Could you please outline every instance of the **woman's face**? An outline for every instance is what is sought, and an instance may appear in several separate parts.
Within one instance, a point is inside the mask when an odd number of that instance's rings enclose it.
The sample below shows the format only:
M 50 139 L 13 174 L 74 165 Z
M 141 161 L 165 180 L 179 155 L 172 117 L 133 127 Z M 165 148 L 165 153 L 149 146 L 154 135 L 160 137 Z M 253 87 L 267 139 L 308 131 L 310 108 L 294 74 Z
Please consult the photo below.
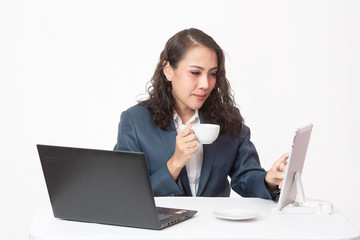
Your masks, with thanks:
M 189 49 L 182 59 L 178 64 L 177 68 L 172 68 L 168 62 L 166 64 L 164 68 L 164 73 L 168 80 L 172 82 L 172 94 L 175 100 L 176 110 L 180 117 L 185 116 L 192 116 L 196 110 L 200 109 L 206 100 L 208 98 L 216 83 L 216 75 L 218 67 L 217 64 L 217 56 L 215 51 L 206 47 L 200 45 Z

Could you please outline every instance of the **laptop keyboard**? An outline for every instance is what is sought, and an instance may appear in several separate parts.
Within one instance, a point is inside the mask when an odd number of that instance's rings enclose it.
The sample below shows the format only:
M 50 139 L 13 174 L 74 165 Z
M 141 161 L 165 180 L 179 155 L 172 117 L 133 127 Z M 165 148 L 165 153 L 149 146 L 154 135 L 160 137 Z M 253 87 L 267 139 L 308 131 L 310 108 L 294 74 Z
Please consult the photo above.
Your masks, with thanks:
M 173 216 L 172 215 L 166 214 L 158 214 L 159 220 L 164 220 L 169 218 Z

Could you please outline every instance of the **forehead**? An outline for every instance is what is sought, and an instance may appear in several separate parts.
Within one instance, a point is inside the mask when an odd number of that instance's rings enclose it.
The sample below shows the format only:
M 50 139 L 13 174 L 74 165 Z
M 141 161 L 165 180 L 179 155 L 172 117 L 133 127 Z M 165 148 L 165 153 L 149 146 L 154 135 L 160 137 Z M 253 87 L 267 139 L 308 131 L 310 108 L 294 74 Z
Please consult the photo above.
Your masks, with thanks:
M 217 59 L 217 55 L 215 51 L 214 50 L 200 45 L 201 46 L 196 46 L 189 48 L 180 62 L 179 61 L 179 66 L 185 67 L 193 65 L 211 69 L 212 68 L 217 67 L 218 64 Z

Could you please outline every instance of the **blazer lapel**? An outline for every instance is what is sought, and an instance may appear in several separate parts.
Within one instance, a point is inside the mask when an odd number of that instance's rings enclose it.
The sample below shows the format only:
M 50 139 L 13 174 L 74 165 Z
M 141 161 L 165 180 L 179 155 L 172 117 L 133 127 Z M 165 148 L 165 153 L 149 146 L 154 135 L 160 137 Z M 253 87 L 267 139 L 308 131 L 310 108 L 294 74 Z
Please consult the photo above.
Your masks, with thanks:
M 188 178 L 187 173 L 186 166 L 184 166 L 180 173 L 179 178 L 182 184 L 182 188 L 183 188 L 184 195 L 189 196 L 191 196 L 192 195 L 190 187 Z
M 203 147 L 203 161 L 202 166 L 200 179 L 198 188 L 197 192 L 197 196 L 201 196 L 201 194 L 203 191 L 208 179 L 210 175 L 211 170 L 213 165 L 214 159 L 214 154 L 216 150 L 216 145 L 217 141 L 216 141 L 212 144 L 204 144 Z M 206 123 L 202 118 L 201 116 L 200 118 L 200 122 L 202 123 Z
M 212 144 L 204 144 L 203 147 L 203 161 L 202 166 L 200 179 L 197 194 L 197 196 L 201 196 L 201 194 L 203 191 L 208 179 L 209 178 L 212 167 L 213 166 L 215 149 L 216 149 L 216 144 L 214 143 Z
M 164 145 L 166 147 L 168 154 L 168 159 L 170 159 L 173 155 L 175 151 L 176 138 L 177 134 L 174 123 L 172 121 L 171 129 L 167 130 L 164 130 L 158 127 L 158 131 L 160 135 Z M 188 179 L 186 168 L 186 166 L 184 166 L 179 175 L 178 180 L 177 182 L 179 187 L 182 189 L 186 196 L 187 195 L 191 195 L 191 192 Z

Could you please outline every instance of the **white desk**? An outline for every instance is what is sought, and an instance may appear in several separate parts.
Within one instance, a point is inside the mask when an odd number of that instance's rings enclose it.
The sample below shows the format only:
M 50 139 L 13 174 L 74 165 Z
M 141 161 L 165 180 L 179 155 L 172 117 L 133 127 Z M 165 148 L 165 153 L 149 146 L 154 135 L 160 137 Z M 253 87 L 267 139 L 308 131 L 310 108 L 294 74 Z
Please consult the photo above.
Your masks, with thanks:
M 275 204 L 273 201 L 252 198 L 248 199 L 242 198 L 200 198 L 184 197 L 180 198 L 168 197 L 163 198 L 156 198 L 157 205 L 167 207 L 191 209 L 199 210 L 193 218 L 167 228 L 162 230 L 150 230 L 98 224 L 68 221 L 56 219 L 53 216 L 50 204 L 47 202 L 40 207 L 34 218 L 29 237 L 30 240 L 58 240 L 62 239 L 67 240 L 90 240 L 146 239 L 255 239 L 360 239 L 360 234 L 347 220 L 341 213 L 337 212 L 331 215 L 311 214 L 273 214 L 271 211 Z M 233 221 L 216 218 L 212 213 L 215 210 L 226 208 L 240 208 L 255 209 L 260 212 L 260 216 L 256 219 L 244 221 Z

